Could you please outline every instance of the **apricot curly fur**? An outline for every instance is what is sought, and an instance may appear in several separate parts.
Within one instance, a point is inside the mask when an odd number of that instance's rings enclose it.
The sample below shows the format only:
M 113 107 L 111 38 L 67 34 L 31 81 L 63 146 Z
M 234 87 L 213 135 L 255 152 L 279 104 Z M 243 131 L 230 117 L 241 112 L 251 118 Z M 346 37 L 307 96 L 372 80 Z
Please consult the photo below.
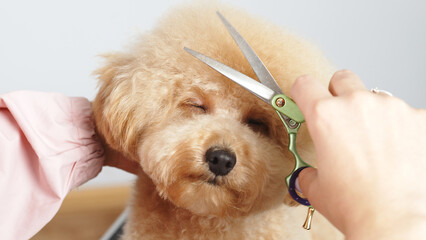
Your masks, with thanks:
M 154 29 L 143 35 L 125 50 L 104 55 L 105 65 L 96 71 L 99 81 L 99 91 L 93 103 L 94 114 L 98 132 L 108 145 L 141 165 L 143 170 L 139 175 L 131 201 L 131 213 L 125 227 L 123 239 L 340 239 L 341 235 L 317 213 L 312 230 L 308 232 L 302 229 L 306 208 L 297 206 L 288 196 L 284 180 L 294 165 L 293 157 L 287 149 L 288 137 L 282 123 L 270 106 L 197 60 L 183 50 L 185 46 L 203 53 L 252 77 L 257 78 L 248 63 L 216 14 L 217 9 L 233 24 L 255 50 L 278 82 L 285 94 L 289 94 L 289 88 L 297 77 L 304 74 L 311 74 L 326 84 L 334 69 L 318 50 L 307 42 L 275 25 L 214 1 L 194 1 L 171 11 L 162 18 Z M 228 148 L 235 153 L 237 160 L 233 170 L 225 176 L 216 176 L 211 172 L 205 159 L 205 152 L 212 147 Z M 313 162 L 314 150 L 306 129 L 302 125 L 297 142 L 298 150 L 301 156 L 309 162 Z

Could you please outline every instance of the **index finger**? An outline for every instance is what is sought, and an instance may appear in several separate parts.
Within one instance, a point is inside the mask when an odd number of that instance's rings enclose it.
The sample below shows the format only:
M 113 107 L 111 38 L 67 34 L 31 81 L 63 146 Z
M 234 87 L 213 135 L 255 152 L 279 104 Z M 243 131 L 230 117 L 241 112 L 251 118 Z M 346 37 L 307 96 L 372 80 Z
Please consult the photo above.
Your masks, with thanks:
M 309 75 L 305 75 L 296 79 L 291 89 L 291 96 L 305 116 L 309 113 L 309 109 L 312 109 L 314 104 L 320 100 L 325 98 L 332 97 L 331 93 L 328 90 L 321 82 Z

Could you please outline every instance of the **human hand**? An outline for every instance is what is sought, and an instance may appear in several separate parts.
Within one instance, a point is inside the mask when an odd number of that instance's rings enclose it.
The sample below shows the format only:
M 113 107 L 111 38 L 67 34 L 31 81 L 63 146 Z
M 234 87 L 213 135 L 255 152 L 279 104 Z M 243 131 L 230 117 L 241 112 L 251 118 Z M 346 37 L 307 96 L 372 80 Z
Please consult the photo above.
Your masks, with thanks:
M 113 149 L 106 143 L 102 139 L 102 143 L 104 147 L 104 155 L 105 157 L 104 162 L 104 166 L 108 166 L 117 168 L 136 175 L 142 167 L 137 162 L 125 156 L 121 153 Z
M 346 235 L 347 239 L 420 239 L 426 235 L 426 183 L 424 183 L 426 171 L 426 111 L 412 108 L 401 100 L 394 97 L 369 92 L 358 77 L 350 71 L 344 70 L 336 73 L 332 78 L 328 90 L 318 81 L 306 75 L 297 79 L 291 90 L 293 98 L 303 113 L 316 149 L 316 169 L 310 168 L 303 170 L 299 176 L 299 183 L 302 191 L 313 206 Z

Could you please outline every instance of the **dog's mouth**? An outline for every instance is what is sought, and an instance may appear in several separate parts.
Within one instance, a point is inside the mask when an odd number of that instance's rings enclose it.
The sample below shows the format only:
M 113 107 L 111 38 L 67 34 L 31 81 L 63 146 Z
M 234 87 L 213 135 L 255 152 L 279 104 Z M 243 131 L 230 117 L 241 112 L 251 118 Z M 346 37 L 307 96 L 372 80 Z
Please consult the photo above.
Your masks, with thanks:
M 225 184 L 226 182 L 226 176 L 220 176 L 212 174 L 207 173 L 204 173 L 200 174 L 188 175 L 187 178 L 192 182 L 204 183 L 213 186 L 221 186 Z
M 207 184 L 215 186 L 220 186 L 224 184 L 225 184 L 226 180 L 226 177 L 222 176 L 207 176 L 204 180 Z
M 207 181 L 208 184 L 213 185 L 219 185 L 218 178 L 216 175 L 215 177 L 208 180 Z

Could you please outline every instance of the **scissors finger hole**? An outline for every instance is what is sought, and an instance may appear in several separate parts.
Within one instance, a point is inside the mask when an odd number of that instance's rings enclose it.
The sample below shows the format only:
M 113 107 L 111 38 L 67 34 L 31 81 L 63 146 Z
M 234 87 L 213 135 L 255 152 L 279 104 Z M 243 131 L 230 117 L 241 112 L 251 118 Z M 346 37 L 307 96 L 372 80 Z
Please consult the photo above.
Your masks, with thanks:
M 289 184 L 289 190 L 288 188 L 289 193 L 294 200 L 299 203 L 306 206 L 311 206 L 311 205 L 307 199 L 304 196 L 302 192 L 297 190 L 296 187 L 296 180 L 298 177 L 301 171 L 307 167 L 303 167 L 298 169 L 292 174 Z

